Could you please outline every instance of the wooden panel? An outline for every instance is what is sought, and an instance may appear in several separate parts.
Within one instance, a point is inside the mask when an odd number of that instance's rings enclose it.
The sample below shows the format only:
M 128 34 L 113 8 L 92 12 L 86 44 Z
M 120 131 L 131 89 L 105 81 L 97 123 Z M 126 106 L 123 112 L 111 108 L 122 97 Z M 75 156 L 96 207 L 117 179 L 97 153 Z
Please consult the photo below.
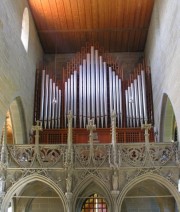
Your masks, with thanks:
M 114 0 L 112 1 L 106 0 L 36 0 L 28 0 L 40 38 L 43 47 L 46 53 L 72 53 L 80 50 L 82 46 L 85 46 L 86 42 L 93 42 L 98 43 L 110 52 L 133 51 L 140 51 L 144 50 L 145 43 L 149 26 L 152 11 L 154 3 L 154 0 Z M 57 42 L 63 44 L 57 46 Z M 55 52 L 55 46 L 58 47 Z M 61 39 L 61 42 L 57 41 Z
M 128 143 L 141 142 L 145 142 L 144 134 L 144 130 L 141 130 L 141 128 L 117 128 L 117 143 Z M 40 134 L 40 144 L 66 144 L 67 142 L 67 129 L 57 129 L 49 130 L 43 130 Z M 73 142 L 74 144 L 81 143 L 88 143 L 89 139 L 89 132 L 85 129 L 78 129 L 74 128 L 73 131 Z M 97 137 L 95 139 L 95 143 L 111 143 L 111 130 L 110 128 L 102 129 L 98 128 L 94 133 L 96 133 Z M 151 129 L 150 132 L 150 142 L 154 142 L 154 138 L 153 129 Z

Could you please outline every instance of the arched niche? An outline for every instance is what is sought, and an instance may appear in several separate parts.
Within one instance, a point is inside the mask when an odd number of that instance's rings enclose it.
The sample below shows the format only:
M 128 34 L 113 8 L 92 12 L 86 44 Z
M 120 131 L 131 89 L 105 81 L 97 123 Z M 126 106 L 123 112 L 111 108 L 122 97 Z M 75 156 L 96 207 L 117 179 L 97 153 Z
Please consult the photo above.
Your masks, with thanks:
M 14 138 L 14 143 L 17 144 L 22 144 L 26 143 L 27 139 L 26 126 L 25 118 L 23 105 L 20 97 L 16 97 L 12 103 L 10 104 L 10 108 L 9 108 L 12 125 Z
M 38 212 L 50 211 L 59 212 L 57 211 L 66 212 L 67 210 L 67 204 L 66 199 L 62 191 L 58 186 L 56 186 L 58 185 L 48 178 L 37 174 L 33 174 L 20 180 L 13 185 L 7 192 L 3 200 L 2 205 L 2 212 L 6 212 L 8 208 L 10 202 L 12 202 L 12 199 L 15 200 L 16 205 L 15 203 L 14 210 L 16 211 L 20 211 L 25 212 L 34 211 L 37 205 L 38 205 L 39 209 Z M 51 211 L 50 209 L 51 206 Z
M 177 141 L 177 134 L 178 132 L 177 127 L 176 120 L 174 112 L 173 107 L 169 98 L 167 94 L 164 94 L 163 96 L 161 110 L 160 128 L 159 133 L 160 131 L 160 137 L 159 135 L 160 142 L 164 142 Z
M 180 207 L 180 196 L 178 191 L 176 187 L 169 181 L 165 178 L 159 175 L 150 173 L 146 173 L 148 174 L 145 174 L 135 178 L 128 183 L 122 190 L 118 198 L 118 205 L 119 211 L 131 211 L 131 209 L 127 207 L 128 203 L 124 203 L 128 199 L 132 199 L 134 198 L 136 200 L 141 197 L 144 201 L 139 202 L 141 201 L 136 201 L 129 203 L 129 207 L 130 205 L 131 207 L 134 203 L 134 209 L 137 211 L 142 211 L 140 210 L 149 211 L 165 211 L 167 208 L 167 211 L 179 211 Z M 147 208 L 149 203 L 149 206 L 152 208 Z M 165 200 L 163 200 L 162 202 L 163 196 Z M 149 198 L 147 202 L 146 198 Z M 146 201 L 146 204 L 143 203 Z M 144 200 L 143 198 L 144 195 Z
M 121 210 L 125 212 L 132 211 L 132 210 L 143 211 L 164 211 L 165 209 L 168 211 L 175 211 L 175 200 L 174 198 L 168 190 L 167 188 L 166 188 L 162 185 L 152 180 L 146 180 L 137 184 L 127 192 L 127 193 L 122 204 Z
M 73 212 L 81 212 L 81 209 L 85 201 L 91 196 L 95 194 L 96 194 L 103 199 L 107 205 L 108 212 L 113 212 L 113 202 L 111 194 L 106 186 L 103 181 L 101 181 L 98 177 L 94 176 L 92 178 L 92 176 L 90 177 L 86 177 L 79 185 L 78 184 L 74 192 L 74 197 Z M 109 182 L 108 183 L 109 185 Z
M 10 106 L 4 118 L 4 123 L 2 131 L 1 142 L 2 142 L 3 137 L 6 127 L 6 131 L 7 143 L 10 144 L 22 144 L 26 143 L 27 140 L 26 125 L 24 113 L 24 111 L 21 99 L 20 97 L 16 97 L 10 105 Z

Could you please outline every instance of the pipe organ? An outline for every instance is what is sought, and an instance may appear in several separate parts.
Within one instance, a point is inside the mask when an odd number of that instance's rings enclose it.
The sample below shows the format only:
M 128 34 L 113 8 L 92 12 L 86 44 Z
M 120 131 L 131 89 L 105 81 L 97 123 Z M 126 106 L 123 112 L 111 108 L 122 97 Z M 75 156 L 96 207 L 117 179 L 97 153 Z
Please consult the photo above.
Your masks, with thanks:
M 108 54 L 98 50 L 95 46 L 90 46 L 82 49 L 81 53 L 77 53 L 77 54 L 70 64 L 69 62 L 66 69 L 63 70 L 63 76 L 60 83 L 56 82 L 49 72 L 45 70 L 37 72 L 35 106 L 35 120 L 39 120 L 43 122 L 43 129 L 50 129 L 67 128 L 67 116 L 70 110 L 73 115 L 73 128 L 86 128 L 87 123 L 89 118 L 94 118 L 97 128 L 110 128 L 110 116 L 112 111 L 115 111 L 116 115 L 116 128 L 130 128 L 139 127 L 146 121 L 153 123 L 152 97 L 150 72 L 148 68 L 144 63 L 138 66 L 130 76 L 129 80 L 123 78 L 123 71 L 118 64 L 114 62 L 112 58 Z

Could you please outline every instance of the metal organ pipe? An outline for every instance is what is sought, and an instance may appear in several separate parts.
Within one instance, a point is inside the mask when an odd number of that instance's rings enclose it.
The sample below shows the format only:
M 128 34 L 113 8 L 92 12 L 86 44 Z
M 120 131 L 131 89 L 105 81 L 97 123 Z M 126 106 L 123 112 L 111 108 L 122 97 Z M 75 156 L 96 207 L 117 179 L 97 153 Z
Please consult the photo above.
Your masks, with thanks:
M 129 119 L 130 127 L 132 127 L 132 99 L 131 90 L 129 86 L 128 89 L 128 100 L 129 114 Z
M 132 120 L 133 124 L 133 128 L 134 127 L 136 126 L 136 122 L 135 117 L 136 119 L 135 114 L 135 98 L 134 89 L 134 85 L 135 84 L 131 83 L 131 88 L 130 86 L 131 94 L 131 100 L 132 112 L 132 116 L 133 122 Z
M 73 88 L 74 94 L 74 110 L 73 108 L 74 114 L 73 113 L 74 116 L 74 126 L 76 129 L 76 123 L 77 109 L 77 71 L 74 71 L 74 90 Z
M 106 62 L 102 63 L 104 64 L 104 70 L 103 68 L 104 74 L 104 108 L 105 122 L 105 126 L 107 129 L 107 120 L 108 116 L 107 118 L 108 114 L 107 101 L 108 103 L 107 98 L 107 67 Z
M 135 89 L 134 96 L 135 101 L 134 99 L 135 103 L 135 112 L 136 122 L 136 126 L 139 127 L 139 119 L 140 121 L 139 112 L 139 107 L 138 94 L 138 90 L 137 79 L 135 79 L 134 82 L 134 91 Z
M 62 127 L 61 126 L 61 90 L 58 90 L 58 128 Z
M 112 67 L 109 67 L 109 92 L 110 106 L 110 115 L 112 113 L 113 109 L 113 97 L 112 94 L 113 96 L 112 92 L 113 94 L 112 84 L 113 80 L 112 82 Z
M 120 114 L 120 127 L 122 127 L 122 82 L 120 78 L 119 80 L 119 91 L 120 99 L 119 97 L 120 104 L 119 102 L 120 106 L 120 111 L 119 109 L 120 113 L 119 116 Z
M 97 128 L 99 128 L 99 121 L 100 111 L 99 109 L 100 105 L 99 90 L 100 90 L 99 85 L 99 67 L 98 54 L 98 50 L 95 50 L 95 58 L 96 72 L 95 70 L 96 74 L 96 116 L 97 124 Z
M 143 103 L 144 118 L 144 121 L 147 121 L 147 108 L 146 97 L 146 93 L 145 78 L 145 73 L 142 69 L 141 73 L 142 85 L 142 89 Z
M 116 110 L 117 118 L 117 125 L 119 128 L 120 120 L 120 109 L 119 94 L 119 82 L 117 74 L 116 77 L 116 101 L 117 99 L 116 104 L 117 112 Z
M 45 70 L 43 70 L 42 73 L 41 88 L 41 99 L 40 114 L 40 120 L 43 121 L 44 106 L 44 100 L 45 94 L 44 90 L 45 84 Z
M 115 73 L 113 70 L 112 75 L 112 87 L 113 95 L 112 93 L 113 99 L 113 109 L 116 113 L 116 80 Z
M 51 115 L 52 110 L 51 112 L 52 108 L 52 85 L 53 87 L 52 79 L 50 79 L 49 82 L 49 92 L 48 107 L 48 127 L 51 128 L 51 117 L 52 113 Z
M 55 114 L 55 103 L 56 99 L 55 94 L 55 83 L 52 83 L 52 100 L 51 105 L 52 103 L 52 109 L 51 120 L 52 130 L 54 128 Z
M 86 91 L 87 87 L 86 80 L 86 61 L 84 58 L 83 63 L 83 115 L 84 129 L 86 126 L 86 106 L 87 108 L 86 100 L 87 102 L 86 98 L 87 92 Z
M 58 86 L 56 86 L 55 100 L 54 104 L 55 102 L 55 128 L 57 128 L 58 120 L 58 108 L 60 107 L 59 103 L 59 99 Z
M 100 65 L 100 71 L 99 69 L 100 73 L 100 109 L 101 123 L 101 127 L 103 127 L 104 119 L 104 90 L 103 92 L 104 88 L 104 82 L 103 69 L 103 65 L 102 56 L 99 57 Z
M 127 127 L 129 127 L 129 103 L 128 94 L 128 90 L 125 90 L 125 94 L 126 106 L 126 115 Z
M 87 100 L 87 117 L 90 118 L 91 117 L 90 110 L 91 106 L 90 108 L 91 104 L 91 101 L 90 96 L 91 98 L 90 92 L 91 88 L 90 90 L 90 55 L 88 52 L 87 57 L 87 94 L 86 92 Z
M 95 47 L 91 46 L 91 111 L 92 117 L 96 118 L 95 117 L 95 61 L 94 52 L 94 48 Z
M 82 82 L 83 79 L 82 66 L 81 64 L 79 67 L 79 125 L 81 129 L 82 127 L 82 114 L 83 116 L 82 112 L 83 100 L 83 86 L 82 88 L 83 84 L 83 80 Z
M 46 130 L 47 126 L 48 112 L 48 106 L 49 92 L 49 75 L 46 74 L 46 78 L 45 93 L 45 105 L 44 120 L 44 127 Z
M 68 86 L 67 82 L 65 82 L 65 106 L 64 113 L 65 125 L 66 128 L 67 124 L 67 118 L 68 104 L 68 90 L 67 86 Z
M 143 122 L 143 117 L 142 102 L 142 88 L 141 81 L 141 77 L 142 76 L 138 75 L 138 94 L 139 106 L 140 120 L 141 125 Z

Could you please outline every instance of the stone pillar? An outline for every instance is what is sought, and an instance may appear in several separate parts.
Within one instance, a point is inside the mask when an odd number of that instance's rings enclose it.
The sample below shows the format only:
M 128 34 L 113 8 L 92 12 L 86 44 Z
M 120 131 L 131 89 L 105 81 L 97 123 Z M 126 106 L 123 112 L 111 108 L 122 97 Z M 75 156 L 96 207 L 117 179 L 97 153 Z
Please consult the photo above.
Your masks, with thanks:
M 119 194 L 119 189 L 118 191 L 119 183 L 119 179 L 117 171 L 118 170 L 114 170 L 112 177 L 112 185 L 113 191 L 112 189 L 111 193 L 113 197 L 114 203 L 113 208 L 113 212 L 118 212 L 118 209 L 117 198 Z
M 5 195 L 6 189 L 6 178 L 8 162 L 8 158 L 7 143 L 7 123 L 5 119 L 5 123 L 3 133 L 3 137 L 1 149 L 0 167 L 0 212 L 1 210 L 2 202 Z
M 65 195 L 67 199 L 68 205 L 68 211 L 66 212 L 72 212 L 72 201 L 73 193 L 71 192 L 66 192 Z

